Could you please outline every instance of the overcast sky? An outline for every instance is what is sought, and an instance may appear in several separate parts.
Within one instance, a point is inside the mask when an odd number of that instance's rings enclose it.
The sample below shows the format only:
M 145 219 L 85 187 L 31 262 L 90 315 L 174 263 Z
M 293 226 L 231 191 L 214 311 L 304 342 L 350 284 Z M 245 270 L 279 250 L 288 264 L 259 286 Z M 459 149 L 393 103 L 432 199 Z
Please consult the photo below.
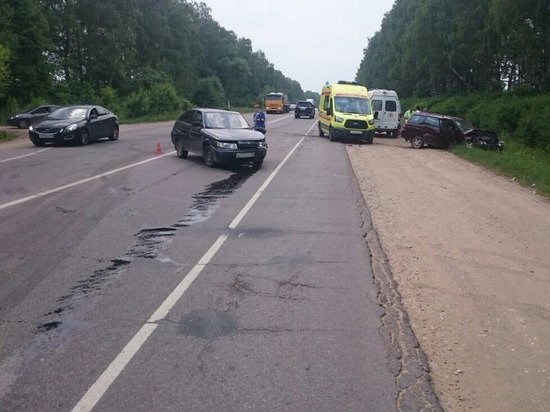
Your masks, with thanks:
M 353 80 L 362 59 L 364 49 L 368 43 L 368 38 L 380 29 L 384 14 L 392 8 L 394 0 L 297 0 L 289 1 L 257 0 L 202 0 L 212 11 L 213 18 L 224 28 L 235 32 L 238 37 L 249 38 L 252 42 L 253 51 L 262 50 L 270 62 L 286 76 L 298 81 L 304 90 L 319 91 L 326 81 Z

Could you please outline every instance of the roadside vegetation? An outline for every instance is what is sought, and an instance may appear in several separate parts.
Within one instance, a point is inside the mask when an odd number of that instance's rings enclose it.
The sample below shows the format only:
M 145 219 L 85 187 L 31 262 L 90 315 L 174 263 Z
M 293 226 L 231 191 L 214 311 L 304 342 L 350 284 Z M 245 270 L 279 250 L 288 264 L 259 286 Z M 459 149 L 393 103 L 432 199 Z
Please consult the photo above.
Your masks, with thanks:
M 17 138 L 17 135 L 14 134 L 9 132 L 4 131 L 0 131 L 0 143 L 9 141 L 13 140 Z
M 505 143 L 505 147 L 502 153 L 461 146 L 456 147 L 451 150 L 459 156 L 509 177 L 524 185 L 532 188 L 544 196 L 550 197 L 550 129 L 547 125 L 550 114 L 550 94 L 537 94 L 533 89 L 518 88 L 513 92 L 499 92 L 473 93 L 462 95 L 439 96 L 427 98 L 411 98 L 403 100 L 403 107 L 416 106 L 427 109 L 431 112 L 448 114 L 465 118 L 477 127 L 494 130 Z
M 550 117 L 550 17 L 547 0 L 490 0 L 481 2 L 474 0 L 410 0 L 395 2 L 393 8 L 385 16 L 380 30 L 368 42 L 356 79 L 370 88 L 386 88 L 396 90 L 401 98 L 403 111 L 410 105 L 419 106 L 433 112 L 463 117 L 477 127 L 495 130 L 506 144 L 502 154 L 464 147 L 453 148 L 456 154 L 507 176 L 548 196 L 550 192 L 550 129 L 547 124 Z
M 293 101 L 308 97 L 316 97 L 314 92 L 304 92 L 298 82 L 287 77 L 272 64 L 261 50 L 253 51 L 251 39 L 242 38 L 220 26 L 212 17 L 209 8 L 203 3 L 181 0 L 112 0 L 103 2 L 52 0 L 45 1 L 23 0 L 0 0 L 2 12 L 0 16 L 0 123 L 14 113 L 42 104 L 100 104 L 117 114 L 123 121 L 174 120 L 174 115 L 192 106 L 224 108 L 231 107 L 252 107 L 255 102 L 261 102 L 266 93 L 273 91 L 284 92 Z

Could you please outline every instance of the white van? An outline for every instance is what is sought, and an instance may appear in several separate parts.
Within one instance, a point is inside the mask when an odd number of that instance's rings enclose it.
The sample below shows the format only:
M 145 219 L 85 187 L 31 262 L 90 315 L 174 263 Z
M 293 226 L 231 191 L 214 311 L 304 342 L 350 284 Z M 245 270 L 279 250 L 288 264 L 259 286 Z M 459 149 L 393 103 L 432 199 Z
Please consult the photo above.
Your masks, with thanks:
M 375 113 L 378 112 L 378 116 L 375 119 L 375 131 L 379 133 L 383 132 L 394 137 L 398 137 L 401 124 L 401 120 L 402 112 L 400 102 L 397 94 L 394 90 L 378 89 L 373 89 L 368 92 L 371 102 L 372 108 Z

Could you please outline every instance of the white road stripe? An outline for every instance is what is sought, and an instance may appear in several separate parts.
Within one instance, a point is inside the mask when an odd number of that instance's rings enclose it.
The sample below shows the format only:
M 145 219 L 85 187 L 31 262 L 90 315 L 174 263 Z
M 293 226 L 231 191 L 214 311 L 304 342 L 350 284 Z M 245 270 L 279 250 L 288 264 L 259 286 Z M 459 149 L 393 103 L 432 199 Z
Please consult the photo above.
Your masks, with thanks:
M 11 161 L 27 157 L 32 156 L 45 151 L 51 149 L 51 147 L 43 149 L 42 149 L 29 154 L 19 156 L 2 160 L 0 160 L 0 163 L 8 162 Z
M 287 116 L 274 120 L 268 121 L 265 122 L 268 124 L 270 124 L 278 122 L 282 120 L 288 119 L 294 117 L 291 115 Z
M 305 138 L 313 128 L 315 126 L 315 122 L 306 133 L 300 140 L 291 150 L 287 155 L 270 175 L 245 206 L 229 225 L 229 229 L 235 229 L 241 221 L 261 195 L 265 189 L 267 187 L 287 161 L 292 155 Z
M 52 194 L 69 188 L 73 187 L 117 173 L 121 171 L 141 165 L 176 153 L 177 152 L 173 151 L 168 153 L 151 158 L 135 163 L 125 166 L 103 173 L 80 180 L 42 192 L 9 202 L 0 205 L 0 210 L 38 198 Z
M 95 382 L 72 410 L 74 412 L 87 412 L 92 410 L 112 384 L 157 327 L 160 320 L 164 319 L 189 287 L 219 250 L 228 238 L 228 234 L 222 234 L 218 238 L 192 269 L 186 275 L 148 320 Z M 315 125 L 314 124 L 279 164 L 232 222 L 228 228 L 234 229 L 250 209 L 276 175 Z

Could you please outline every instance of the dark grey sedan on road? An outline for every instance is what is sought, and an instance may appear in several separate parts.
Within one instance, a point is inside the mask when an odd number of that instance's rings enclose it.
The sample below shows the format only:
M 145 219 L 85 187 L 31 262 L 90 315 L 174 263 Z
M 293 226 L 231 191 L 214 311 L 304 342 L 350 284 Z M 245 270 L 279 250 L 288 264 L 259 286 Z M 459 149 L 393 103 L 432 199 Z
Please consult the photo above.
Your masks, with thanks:
M 76 143 L 82 145 L 86 145 L 91 142 L 103 137 L 107 137 L 112 141 L 118 140 L 119 134 L 119 128 L 117 116 L 101 106 L 93 105 L 81 105 L 79 106 L 66 106 L 57 109 L 43 119 L 29 127 L 29 137 L 32 143 L 36 146 L 43 146 L 49 142 L 57 144 L 68 143 Z
M 251 163 L 258 167 L 262 164 L 267 152 L 267 144 L 264 135 L 260 132 L 253 130 L 241 113 L 214 109 L 196 108 L 185 111 L 175 123 L 171 135 L 171 139 L 180 158 L 186 158 L 189 151 L 203 156 L 205 163 L 208 167 L 213 167 L 218 163 L 222 164 L 239 163 Z
M 35 122 L 43 118 L 48 115 L 59 107 L 58 105 L 42 105 L 14 115 L 7 119 L 7 124 L 10 126 L 16 126 L 21 129 L 27 128 Z

